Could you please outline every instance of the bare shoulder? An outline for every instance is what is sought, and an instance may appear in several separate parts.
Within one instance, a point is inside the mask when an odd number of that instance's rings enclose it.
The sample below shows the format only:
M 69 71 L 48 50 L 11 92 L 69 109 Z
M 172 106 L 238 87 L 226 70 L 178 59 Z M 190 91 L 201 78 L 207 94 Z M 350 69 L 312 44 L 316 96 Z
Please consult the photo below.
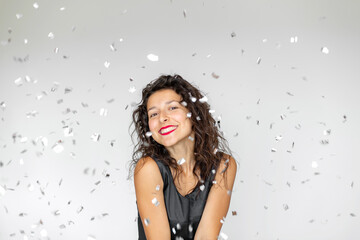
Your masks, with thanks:
M 231 155 L 227 154 L 224 153 L 224 155 L 221 161 L 218 169 L 218 173 L 220 173 L 220 174 L 226 171 L 228 175 L 232 176 L 234 179 L 237 171 L 237 163 L 236 161 Z
M 161 181 L 162 183 L 162 179 L 160 171 L 158 166 L 154 159 L 150 157 L 145 157 L 140 159 L 136 165 L 134 172 L 134 179 L 135 186 L 136 188 L 137 183 L 141 182 L 142 185 L 146 185 L 146 183 L 152 183 L 156 182 L 160 184 Z

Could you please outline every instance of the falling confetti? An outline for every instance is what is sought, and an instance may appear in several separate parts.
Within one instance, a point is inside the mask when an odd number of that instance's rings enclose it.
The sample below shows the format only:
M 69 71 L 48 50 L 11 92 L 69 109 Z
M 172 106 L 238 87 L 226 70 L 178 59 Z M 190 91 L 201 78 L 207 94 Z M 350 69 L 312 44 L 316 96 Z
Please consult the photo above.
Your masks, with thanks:
M 187 161 L 183 158 L 182 158 L 176 162 L 178 163 L 176 164 L 181 165 Z
M 100 135 L 101 134 L 95 133 L 91 135 L 91 139 L 95 142 L 99 141 L 100 137 Z
M 159 61 L 159 57 L 157 55 L 153 54 L 148 54 L 147 56 L 148 60 L 153 61 Z
M 157 185 L 156 187 L 156 191 L 159 191 L 160 189 L 160 185 Z
M 232 32 L 231 35 L 232 38 L 236 37 L 236 33 L 234 32 Z
M 54 40 L 54 36 L 55 37 L 53 32 L 51 32 L 48 34 L 48 38 L 52 40 L 53 38 Z
M 295 37 L 291 37 L 290 39 L 290 43 L 297 43 L 298 42 L 298 38 L 296 35 Z
M 23 17 L 24 16 L 20 13 L 18 13 L 17 15 L 16 13 L 16 18 L 19 19 Z
M 194 141 L 194 138 L 191 136 L 189 136 L 188 139 L 192 141 Z
M 317 168 L 318 167 L 318 163 L 316 161 L 312 161 L 312 168 Z
M 6 190 L 1 184 L 0 186 L 0 197 L 5 195 L 6 191 Z
M 217 239 L 218 240 L 227 240 L 228 238 L 228 237 L 225 233 L 221 232 L 220 233 Z
M 187 12 L 184 8 L 183 13 L 184 18 L 186 18 L 187 14 Z
M 321 50 L 321 52 L 325 54 L 329 54 L 329 49 L 326 47 L 322 47 Z
M 96 238 L 94 236 L 90 235 L 87 237 L 87 240 L 96 240 Z
M 37 9 L 39 8 L 39 5 L 36 1 L 33 5 L 34 8 Z
M 191 101 L 194 102 L 196 102 L 197 99 L 195 97 L 191 97 Z
M 261 64 L 260 63 L 262 59 L 259 57 L 258 56 L 257 63 L 257 64 Z
M 198 100 L 202 103 L 209 101 L 207 100 L 209 99 L 205 96 L 201 98 Z
M 63 145 L 60 143 L 56 143 L 52 148 L 55 153 L 61 153 L 64 149 Z
M 188 118 L 191 118 L 192 114 L 191 112 L 188 112 L 187 115 Z
M 283 137 L 280 135 L 276 136 L 275 139 L 276 141 L 280 141 Z
M 17 86 L 21 86 L 23 84 L 23 80 L 20 76 L 19 78 L 17 78 L 14 82 Z
M 213 78 L 218 79 L 220 76 L 213 72 L 212 74 L 211 74 Z
M 150 224 L 150 220 L 147 218 L 145 218 L 144 222 L 145 226 L 148 226 Z
M 225 218 L 224 216 L 221 220 L 220 218 L 220 221 L 222 224 L 225 223 Z
M 131 86 L 128 91 L 131 93 L 134 93 L 136 90 L 135 86 Z
M 287 204 L 283 204 L 283 207 L 286 212 L 289 208 Z
M 106 61 L 104 63 L 105 68 L 109 68 L 110 64 L 110 62 Z
M 108 110 L 104 108 L 101 108 L 100 111 L 99 115 L 100 113 L 100 116 L 107 116 Z
M 156 207 L 159 206 L 160 203 L 159 202 L 157 199 L 158 198 L 154 198 L 153 197 L 152 202 Z
M 200 190 L 203 191 L 205 189 L 205 185 L 203 184 L 200 186 Z
M 145 137 L 149 137 L 152 136 L 152 132 L 148 131 L 148 133 L 147 131 L 145 135 L 147 136 Z
M 192 232 L 193 230 L 192 224 L 189 224 L 188 228 L 189 232 Z
M 199 122 L 201 119 L 198 115 L 196 118 Z
M 3 110 L 5 110 L 6 106 L 5 102 L 1 102 L 0 104 L 0 108 Z

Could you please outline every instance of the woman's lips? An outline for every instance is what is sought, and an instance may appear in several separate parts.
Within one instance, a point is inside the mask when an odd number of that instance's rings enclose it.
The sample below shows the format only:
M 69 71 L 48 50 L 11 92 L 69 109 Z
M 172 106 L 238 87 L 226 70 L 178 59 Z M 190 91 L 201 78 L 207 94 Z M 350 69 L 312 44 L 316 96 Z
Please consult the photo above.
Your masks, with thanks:
M 167 135 L 171 133 L 177 129 L 177 126 L 171 125 L 164 127 L 159 130 L 159 133 L 162 135 Z

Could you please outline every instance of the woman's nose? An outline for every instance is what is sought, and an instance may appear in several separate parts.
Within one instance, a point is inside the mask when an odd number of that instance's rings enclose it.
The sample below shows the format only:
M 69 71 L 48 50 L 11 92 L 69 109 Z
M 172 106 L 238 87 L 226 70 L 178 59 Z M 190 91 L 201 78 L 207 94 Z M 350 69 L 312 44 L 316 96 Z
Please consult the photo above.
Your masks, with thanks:
M 168 121 L 168 117 L 166 113 L 160 113 L 160 121 L 163 122 Z

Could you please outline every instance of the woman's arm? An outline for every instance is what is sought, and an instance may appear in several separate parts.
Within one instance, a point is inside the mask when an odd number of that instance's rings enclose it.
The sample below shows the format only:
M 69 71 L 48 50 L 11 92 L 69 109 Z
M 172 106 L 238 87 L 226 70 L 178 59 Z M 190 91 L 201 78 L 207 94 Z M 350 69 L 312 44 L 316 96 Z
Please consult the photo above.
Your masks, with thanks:
M 227 214 L 230 202 L 231 197 L 231 193 L 233 186 L 236 174 L 237 168 L 236 161 L 230 156 L 224 160 L 222 160 L 218 169 L 216 173 L 215 179 L 216 183 L 212 187 L 209 194 L 200 222 L 195 235 L 195 240 L 215 240 L 217 239 L 222 226 L 222 223 L 225 218 Z M 220 173 L 227 167 L 226 174 L 227 174 L 226 179 L 227 184 L 225 186 L 225 180 L 223 177 L 224 173 Z M 226 159 L 229 159 L 228 164 L 226 164 Z
M 134 177 L 134 181 L 137 203 L 138 209 L 147 240 L 170 240 L 171 236 L 169 224 L 163 194 L 163 182 L 160 171 L 155 161 L 151 157 L 140 159 L 135 168 Z M 157 185 L 160 185 L 160 189 L 156 189 Z

